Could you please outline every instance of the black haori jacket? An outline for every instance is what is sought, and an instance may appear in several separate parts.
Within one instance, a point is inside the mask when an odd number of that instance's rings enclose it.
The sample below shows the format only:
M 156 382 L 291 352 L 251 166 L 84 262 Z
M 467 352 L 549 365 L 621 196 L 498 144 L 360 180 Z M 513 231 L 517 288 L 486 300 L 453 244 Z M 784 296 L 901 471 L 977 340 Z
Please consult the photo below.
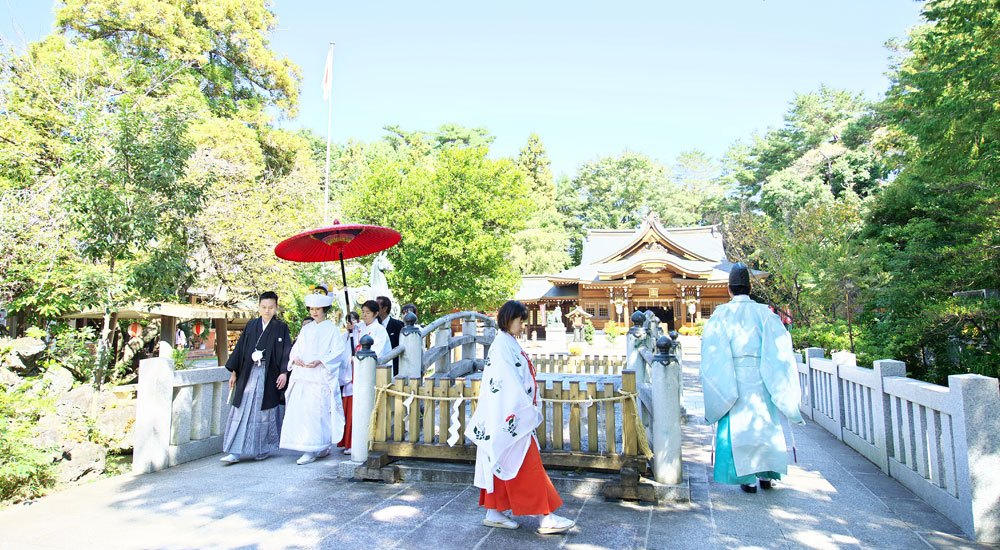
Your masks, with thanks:
M 232 405 L 238 408 L 241 404 L 243 394 L 253 365 L 252 354 L 256 348 L 263 351 L 266 366 L 265 381 L 261 410 L 271 409 L 279 404 L 279 391 L 276 386 L 278 375 L 288 372 L 287 368 L 292 344 L 287 325 L 276 317 L 269 322 L 265 333 L 261 335 L 263 324 L 259 317 L 248 322 L 225 366 L 230 371 L 236 372 L 237 376 Z

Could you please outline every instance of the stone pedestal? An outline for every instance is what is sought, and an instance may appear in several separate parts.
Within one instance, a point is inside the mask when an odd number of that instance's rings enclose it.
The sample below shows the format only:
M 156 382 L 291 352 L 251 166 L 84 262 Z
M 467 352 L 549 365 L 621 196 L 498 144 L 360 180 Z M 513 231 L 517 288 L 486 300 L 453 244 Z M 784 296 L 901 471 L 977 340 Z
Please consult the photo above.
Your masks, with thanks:
M 567 334 L 564 327 L 556 326 L 549 327 L 546 327 L 546 337 L 545 339 L 548 344 L 553 344 L 561 348 L 566 346 L 567 340 Z

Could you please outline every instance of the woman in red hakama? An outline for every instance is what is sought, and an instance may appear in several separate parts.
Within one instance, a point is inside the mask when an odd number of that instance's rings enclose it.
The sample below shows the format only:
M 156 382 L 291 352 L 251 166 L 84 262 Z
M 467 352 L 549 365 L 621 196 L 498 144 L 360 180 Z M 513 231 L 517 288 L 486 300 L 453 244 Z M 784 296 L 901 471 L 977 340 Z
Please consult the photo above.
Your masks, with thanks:
M 552 513 L 563 503 L 543 467 L 534 430 L 542 421 L 541 404 L 533 366 L 514 336 L 521 333 L 527 314 L 526 306 L 510 300 L 498 312 L 497 323 L 500 330 L 491 346 L 484 371 L 478 406 L 465 433 L 477 444 L 476 486 L 481 487 L 479 504 L 488 510 L 483 523 L 488 526 L 510 529 L 518 528 L 518 523 L 502 513 L 509 510 L 514 515 L 536 515 L 541 517 L 538 531 L 543 534 L 563 533 L 573 527 L 575 522 Z

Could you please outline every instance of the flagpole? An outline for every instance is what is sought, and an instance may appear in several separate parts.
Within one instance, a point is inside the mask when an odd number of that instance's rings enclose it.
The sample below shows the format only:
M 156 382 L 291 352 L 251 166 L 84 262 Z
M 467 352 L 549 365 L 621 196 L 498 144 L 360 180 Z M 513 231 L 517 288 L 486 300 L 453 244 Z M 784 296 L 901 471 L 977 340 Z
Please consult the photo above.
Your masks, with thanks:
M 329 225 L 328 212 L 329 190 L 330 155 L 331 139 L 332 113 L 332 65 L 330 68 L 330 91 L 328 94 L 328 114 L 327 135 L 326 152 L 325 175 L 325 183 L 323 213 L 324 225 Z M 329 55 L 332 61 L 332 54 L 335 43 L 331 41 Z

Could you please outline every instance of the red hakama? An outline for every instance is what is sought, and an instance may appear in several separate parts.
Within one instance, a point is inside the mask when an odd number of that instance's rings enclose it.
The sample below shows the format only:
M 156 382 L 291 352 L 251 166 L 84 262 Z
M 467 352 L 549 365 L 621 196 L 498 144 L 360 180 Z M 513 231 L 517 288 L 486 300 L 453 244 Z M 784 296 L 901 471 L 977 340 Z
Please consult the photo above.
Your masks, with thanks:
M 352 411 L 353 395 L 349 396 L 343 396 L 343 403 L 345 420 L 344 435 L 343 439 L 337 444 L 337 447 L 350 448 L 351 446 L 352 422 Z
M 481 489 L 479 504 L 488 509 L 494 509 L 502 512 L 510 509 L 514 515 L 548 515 L 564 503 L 556 491 L 543 467 L 537 443 L 532 439 L 521 466 L 514 478 L 504 481 L 494 476 L 494 491 L 488 494 L 485 489 Z

